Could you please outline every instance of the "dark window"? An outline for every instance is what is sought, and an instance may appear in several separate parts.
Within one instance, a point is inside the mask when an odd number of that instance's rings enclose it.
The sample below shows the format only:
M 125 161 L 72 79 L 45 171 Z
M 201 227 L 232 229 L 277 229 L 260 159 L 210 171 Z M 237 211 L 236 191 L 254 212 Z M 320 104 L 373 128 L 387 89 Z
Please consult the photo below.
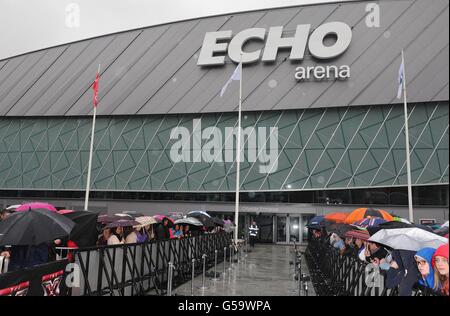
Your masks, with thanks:
M 373 205 L 404 206 L 408 205 L 407 191 L 407 187 L 395 187 L 391 188 L 381 188 L 346 190 L 289 191 L 290 192 L 240 192 L 240 201 L 244 202 L 275 203 L 304 203 L 338 205 Z M 107 192 L 94 190 L 90 192 L 90 198 L 98 200 L 129 200 L 152 201 L 199 201 L 222 202 L 235 202 L 235 193 L 231 192 L 221 193 L 200 193 L 164 192 L 135 192 L 123 191 Z M 18 198 L 26 201 L 52 199 L 84 199 L 85 195 L 85 191 L 50 191 L 28 190 L 0 190 L 0 198 Z M 413 201 L 414 205 L 428 206 L 448 206 L 448 185 L 441 185 L 437 186 L 429 186 L 413 187 Z

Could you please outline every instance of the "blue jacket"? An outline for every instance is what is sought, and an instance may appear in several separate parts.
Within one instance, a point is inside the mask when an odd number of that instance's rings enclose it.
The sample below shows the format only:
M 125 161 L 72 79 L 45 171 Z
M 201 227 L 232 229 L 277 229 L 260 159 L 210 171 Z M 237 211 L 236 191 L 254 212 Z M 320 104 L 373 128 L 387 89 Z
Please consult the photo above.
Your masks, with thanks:
M 432 265 L 432 259 L 434 252 L 435 254 L 436 249 L 432 248 L 423 248 L 416 253 L 415 257 L 419 257 L 426 260 L 428 263 L 430 271 L 425 280 L 423 278 L 419 278 L 419 284 L 432 288 L 434 287 L 434 271 Z

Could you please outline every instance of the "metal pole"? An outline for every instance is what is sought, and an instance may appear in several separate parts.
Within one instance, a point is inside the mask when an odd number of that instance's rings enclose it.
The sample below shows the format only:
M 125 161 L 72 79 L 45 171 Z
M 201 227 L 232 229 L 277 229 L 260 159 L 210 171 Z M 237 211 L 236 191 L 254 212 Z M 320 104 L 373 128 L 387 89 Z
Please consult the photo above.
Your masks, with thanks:
M 194 296 L 194 286 L 195 270 L 195 260 L 193 257 L 192 261 L 192 265 L 191 282 L 191 296 Z
M 304 293 L 305 291 L 305 296 L 308 296 L 308 284 L 306 280 L 305 284 Z
M 168 267 L 168 273 L 167 290 L 167 296 L 172 296 L 172 287 L 173 269 L 174 266 L 173 266 L 172 262 L 169 262 Z
M 240 180 L 240 166 L 241 144 L 241 120 L 242 98 L 242 75 L 243 77 L 242 68 L 242 53 L 241 55 L 241 59 L 239 67 L 240 67 L 240 78 L 239 99 L 238 122 L 237 148 L 236 153 L 236 186 L 235 209 L 235 224 L 236 226 L 234 234 L 234 239 L 236 244 L 238 238 L 239 218 L 239 202 Z
M 232 247 L 230 244 L 229 252 L 230 250 L 229 257 L 229 270 L 233 269 L 232 268 Z
M 218 252 L 216 248 L 215 253 L 214 268 L 214 276 L 212 280 L 214 281 L 218 280 L 217 275 L 217 262 Z
M 94 110 L 92 127 L 91 138 L 90 149 L 88 165 L 88 171 L 86 189 L 84 210 L 87 211 L 88 209 L 88 205 L 90 189 L 91 171 L 92 164 L 93 148 L 94 140 L 95 128 L 96 116 L 97 108 L 97 104 L 94 104 Z M 100 65 L 99 63 L 97 75 L 98 74 L 100 74 Z
M 226 271 L 226 261 L 227 247 L 224 247 L 224 258 L 223 265 L 224 263 L 223 271 L 225 277 Z
M 406 154 L 407 172 L 408 194 L 409 221 L 412 222 L 414 221 L 413 208 L 412 193 L 411 178 L 410 155 L 409 135 L 408 116 L 407 100 L 406 87 L 405 63 L 404 58 L 404 52 L 402 49 L 402 51 L 403 78 L 402 82 L 403 86 L 404 106 L 405 127 L 406 147 Z
M 206 254 L 203 254 L 202 257 L 203 261 L 203 265 L 202 282 L 202 288 L 201 288 L 202 290 L 206 289 L 205 285 L 205 281 L 206 265 Z

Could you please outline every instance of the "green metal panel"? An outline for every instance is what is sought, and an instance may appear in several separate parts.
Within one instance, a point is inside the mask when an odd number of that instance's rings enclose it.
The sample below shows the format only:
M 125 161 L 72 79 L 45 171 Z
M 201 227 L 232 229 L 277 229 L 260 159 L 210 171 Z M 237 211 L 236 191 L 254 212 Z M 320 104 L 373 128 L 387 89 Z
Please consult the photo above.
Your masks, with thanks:
M 331 189 L 406 185 L 405 141 L 403 107 L 398 105 L 257 112 L 244 112 L 242 122 L 243 128 L 255 126 L 255 134 L 243 138 L 245 151 L 244 160 L 241 164 L 241 188 L 245 191 Z M 235 127 L 237 123 L 237 113 L 215 113 L 211 114 L 199 114 L 148 116 L 102 117 L 97 118 L 92 173 L 92 190 L 144 191 L 234 191 L 236 172 L 234 161 L 225 161 L 226 150 L 224 145 L 227 127 Z M 43 118 L 0 118 L 0 189 L 81 190 L 85 189 L 92 118 Z M 448 103 L 409 104 L 409 113 L 412 181 L 413 185 L 448 184 L 449 160 Z M 170 132 L 177 127 L 185 127 L 192 137 L 194 119 L 201 119 L 202 129 L 215 126 L 222 133 L 221 151 L 217 154 L 223 158 L 213 162 L 173 162 L 170 152 L 175 141 L 170 139 Z M 263 150 L 258 142 L 259 127 L 267 127 L 266 136 L 261 144 L 266 144 L 268 152 L 270 127 L 278 127 L 278 137 L 276 141 L 278 165 L 269 172 L 260 172 L 261 161 L 249 161 L 248 148 L 255 150 L 257 159 Z M 191 139 L 189 151 L 191 159 L 195 154 Z M 249 142 L 254 135 L 256 142 Z

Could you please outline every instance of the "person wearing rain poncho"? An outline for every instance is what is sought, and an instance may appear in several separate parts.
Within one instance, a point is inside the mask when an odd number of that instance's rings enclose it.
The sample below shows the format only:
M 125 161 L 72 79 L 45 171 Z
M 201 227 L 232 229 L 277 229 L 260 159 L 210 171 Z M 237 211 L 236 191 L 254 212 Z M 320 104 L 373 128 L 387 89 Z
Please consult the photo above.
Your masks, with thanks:
M 431 248 L 424 248 L 419 250 L 414 257 L 420 274 L 420 277 L 418 283 L 426 287 L 426 288 L 433 289 L 435 285 L 435 273 L 432 264 L 432 258 L 436 250 L 437 249 Z

